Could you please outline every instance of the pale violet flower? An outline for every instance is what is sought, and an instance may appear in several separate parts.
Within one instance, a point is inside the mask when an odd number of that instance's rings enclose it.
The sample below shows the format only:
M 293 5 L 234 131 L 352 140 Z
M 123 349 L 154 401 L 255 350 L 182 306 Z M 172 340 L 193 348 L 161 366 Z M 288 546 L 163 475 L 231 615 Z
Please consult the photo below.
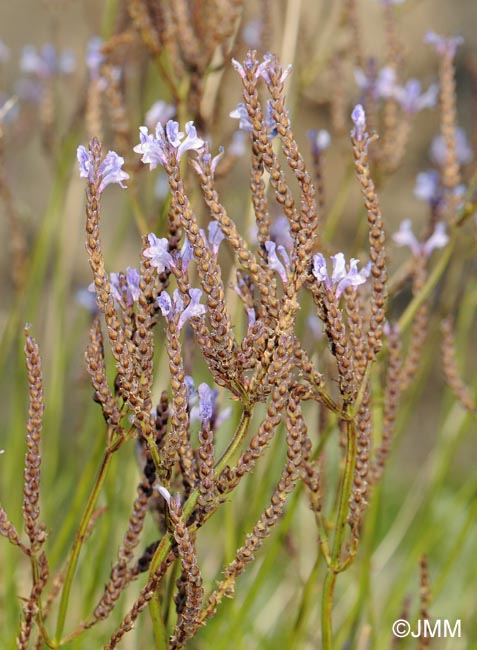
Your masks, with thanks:
M 324 257 L 321 253 L 317 253 L 313 258 L 313 275 L 319 282 L 324 284 L 327 289 L 334 292 L 336 299 L 339 299 L 341 295 L 347 287 L 355 287 L 365 283 L 370 274 L 371 266 L 370 262 L 358 272 L 358 268 L 359 260 L 352 258 L 347 268 L 346 262 L 344 254 L 340 252 L 331 257 L 333 268 L 331 278 L 328 272 L 326 261 Z
M 282 245 L 277 246 L 275 242 L 271 241 L 264 242 L 268 258 L 268 266 L 279 274 L 284 284 L 288 283 L 288 275 L 290 268 L 290 259 L 286 250 Z M 280 253 L 281 261 L 278 257 L 277 253 Z
M 235 109 L 229 113 L 229 116 L 239 120 L 239 128 L 251 135 L 253 132 L 253 125 L 245 105 L 246 104 L 239 102 Z M 273 117 L 271 103 L 270 99 L 267 102 L 264 120 L 268 138 L 271 139 L 277 136 L 277 126 Z
M 263 61 L 257 66 L 254 75 L 255 79 L 263 78 L 267 84 L 271 82 L 270 75 L 270 70 L 277 66 L 277 59 L 269 52 L 264 55 Z M 251 69 L 253 67 L 254 63 L 251 52 L 246 55 L 243 65 L 235 59 L 232 59 L 232 65 L 239 74 L 242 79 L 246 79 L 247 75 L 246 71 Z M 280 74 L 279 83 L 283 83 L 291 72 L 292 66 L 290 65 Z
M 199 404 L 199 417 L 202 422 L 210 422 L 214 415 L 216 408 L 216 402 L 218 394 L 218 391 L 209 387 L 206 383 L 202 383 L 198 386 Z
M 20 68 L 24 73 L 34 75 L 41 79 L 46 79 L 57 74 L 71 74 L 75 68 L 75 58 L 72 50 L 65 50 L 62 54 L 58 55 L 55 48 L 52 44 L 48 43 L 43 45 L 39 52 L 34 46 L 28 45 L 23 48 L 20 63 Z
M 169 269 L 173 262 L 173 258 L 169 252 L 169 244 L 167 238 L 158 238 L 154 233 L 150 233 L 147 238 L 149 246 L 144 249 L 143 255 L 150 260 L 150 265 L 157 269 L 158 273 L 162 273 L 167 269 Z
M 208 241 L 214 255 L 217 256 L 221 242 L 225 239 L 225 235 L 222 230 L 219 223 L 215 221 L 208 224 L 208 234 L 209 232 Z
M 377 74 L 368 74 L 360 68 L 355 68 L 354 73 L 355 81 L 363 92 L 371 94 L 376 99 L 392 97 L 395 88 L 396 78 L 395 70 L 389 66 L 381 68 Z
M 293 249 L 293 240 L 290 233 L 290 224 L 288 218 L 282 214 L 273 219 L 270 226 L 270 239 L 278 245 L 276 246 L 281 246 L 288 250 Z
M 125 275 L 116 273 L 110 273 L 111 292 L 114 298 L 118 301 L 124 300 L 127 306 L 131 306 L 139 299 L 140 291 L 139 283 L 140 281 L 140 275 L 139 270 L 135 268 L 127 267 Z
M 400 228 L 393 236 L 394 242 L 399 246 L 408 246 L 415 257 L 423 256 L 428 258 L 435 249 L 445 247 L 450 239 L 445 232 L 446 228 L 443 222 L 437 223 L 433 232 L 427 241 L 423 242 L 419 242 L 413 232 L 412 227 L 411 220 L 407 219 L 401 223 Z
M 246 151 L 246 143 L 247 137 L 244 132 L 239 130 L 234 133 L 232 137 L 232 141 L 228 149 L 228 154 L 233 157 L 238 158 L 244 155 Z
M 147 128 L 154 129 L 158 123 L 165 125 L 176 113 L 176 107 L 171 104 L 167 104 L 164 100 L 156 101 L 147 112 L 145 116 L 145 121 Z
M 141 161 L 145 164 L 149 164 L 151 170 L 157 167 L 157 165 L 165 166 L 169 163 L 171 155 L 174 153 L 178 162 L 187 150 L 192 150 L 199 151 L 204 145 L 204 141 L 197 136 L 197 132 L 192 121 L 187 122 L 185 126 L 185 134 L 179 130 L 179 123 L 169 119 L 164 130 L 164 128 L 160 122 L 156 125 L 155 135 L 149 133 L 147 126 L 140 126 L 140 144 L 134 147 L 134 152 L 142 154 Z
M 129 174 L 122 169 L 124 162 L 123 158 L 113 151 L 109 151 L 101 163 L 98 168 L 98 175 L 101 180 L 98 190 L 101 194 L 109 184 L 116 183 L 120 185 L 123 189 L 127 187 L 122 183 L 129 178 Z M 77 149 L 77 157 L 80 173 L 80 177 L 87 178 L 91 183 L 94 179 L 94 173 L 92 157 L 91 153 L 81 144 Z
M 426 201 L 432 204 L 438 203 L 441 198 L 440 174 L 437 170 L 432 169 L 417 174 L 414 192 L 415 197 L 419 200 Z
M 242 37 L 246 45 L 250 48 L 259 48 L 261 44 L 261 37 L 263 26 L 263 22 L 260 18 L 256 18 L 247 22 L 244 26 L 242 30 Z
M 393 95 L 405 112 L 412 115 L 426 108 L 430 108 L 435 107 L 439 91 L 438 84 L 431 84 L 425 92 L 421 92 L 421 84 L 419 80 L 415 79 L 409 79 L 404 86 L 396 86 Z
M 100 68 L 105 59 L 105 57 L 101 50 L 104 42 L 102 38 L 98 36 L 94 36 L 88 41 L 86 51 L 86 63 L 91 79 L 98 79 L 100 76 Z
M 353 110 L 351 114 L 351 118 L 355 126 L 350 135 L 359 141 L 362 140 L 365 134 L 366 124 L 366 116 L 364 108 L 361 104 L 357 104 Z
M 428 31 L 425 35 L 424 39 L 424 43 L 430 44 L 434 46 L 438 54 L 443 55 L 448 55 L 453 58 L 455 55 L 459 45 L 463 44 L 464 40 L 462 36 L 458 35 L 454 37 L 448 36 L 442 36 L 432 31 Z
M 161 310 L 163 316 L 170 320 L 174 319 L 177 315 L 179 316 L 177 324 L 178 331 L 180 332 L 187 321 L 192 318 L 202 316 L 206 311 L 206 306 L 199 303 L 203 292 L 199 289 L 189 289 L 190 302 L 186 308 L 182 298 L 177 288 L 173 295 L 173 300 L 166 291 L 162 291 L 157 299 L 157 303 Z
M 315 155 L 319 155 L 327 149 L 330 145 L 331 141 L 331 137 L 328 131 L 324 129 L 317 130 L 315 129 L 311 129 L 306 133 L 310 141 L 312 151 Z
M 455 133 L 455 139 L 456 153 L 459 164 L 464 165 L 472 161 L 473 157 L 473 152 L 464 129 L 457 127 Z M 432 160 L 440 167 L 444 167 L 446 163 L 447 153 L 446 145 L 442 135 L 436 135 L 432 142 L 430 152 Z

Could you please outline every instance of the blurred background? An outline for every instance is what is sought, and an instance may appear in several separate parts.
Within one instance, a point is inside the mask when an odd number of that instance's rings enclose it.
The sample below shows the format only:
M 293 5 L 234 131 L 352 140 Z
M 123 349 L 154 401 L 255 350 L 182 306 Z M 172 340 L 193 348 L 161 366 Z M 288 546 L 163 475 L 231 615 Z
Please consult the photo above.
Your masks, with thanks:
M 46 456 L 50 469 L 45 478 L 46 509 L 50 517 L 65 517 L 74 495 L 75 468 L 65 479 L 64 470 L 76 455 L 86 463 L 92 447 L 91 432 L 101 430 L 85 374 L 83 357 L 90 314 L 77 295 L 92 281 L 84 246 L 84 183 L 76 170 L 75 149 L 88 138 L 78 117 L 83 109 L 87 75 L 85 60 L 87 45 L 92 36 L 108 37 L 126 12 L 122 3 L 111 0 L 19 0 L 14 3 L 0 2 L 0 42 L 0 107 L 10 101 L 0 121 L 2 132 L 0 159 L 3 201 L 0 207 L 0 362 L 1 369 L 0 410 L 7 425 L 0 430 L 0 447 L 7 451 L 1 458 L 1 499 L 11 512 L 21 513 L 21 495 L 8 489 L 20 481 L 26 397 L 24 372 L 21 363 L 21 330 L 24 320 L 31 321 L 43 355 L 49 446 Z M 293 62 L 288 108 L 304 157 L 311 164 L 307 131 L 312 128 L 330 130 L 331 144 L 324 161 L 325 208 L 330 211 L 343 191 L 352 158 L 348 121 L 343 132 L 334 133 L 329 102 L 337 77 L 333 59 L 348 43 L 338 25 L 342 3 L 331 0 L 268 0 L 269 48 L 281 56 L 283 63 Z M 384 591 L 399 577 L 403 562 L 393 556 L 402 543 L 405 556 L 408 527 L 420 508 L 413 500 L 420 484 L 414 481 L 426 470 L 433 479 L 422 484 L 428 486 L 440 478 L 438 460 L 430 462 L 439 430 L 444 427 L 444 441 L 453 441 L 461 421 L 452 414 L 438 363 L 437 332 L 434 322 L 421 382 L 410 397 L 395 453 L 383 489 L 387 511 L 380 514 L 383 543 L 376 564 Z M 416 76 L 426 88 L 438 78 L 438 62 L 434 49 L 422 41 L 428 29 L 444 34 L 461 33 L 466 41 L 457 54 L 457 84 L 459 124 L 465 129 L 475 154 L 477 139 L 477 5 L 475 0 L 409 0 L 396 6 L 397 33 L 404 50 L 402 80 Z M 417 174 L 431 166 L 429 147 L 439 128 L 439 110 L 427 108 L 415 117 L 405 158 L 397 171 L 378 185 L 387 232 L 392 234 L 404 218 L 412 219 L 418 231 L 423 229 L 430 208 L 413 195 Z M 140 235 L 119 188 L 113 188 L 104 201 L 102 233 L 109 272 L 137 265 Z M 465 435 L 453 454 L 428 521 L 429 535 L 454 512 L 453 527 L 465 519 L 465 506 L 455 501 L 465 479 L 475 472 L 475 439 Z M 143 52 L 133 48 L 123 67 L 131 123 L 139 128 L 152 102 L 170 99 L 164 86 L 146 75 Z M 20 64 L 25 46 L 42 47 L 46 42 L 54 45 L 58 53 L 68 53 L 64 71 L 53 80 L 50 106 L 42 105 Z M 240 80 L 227 62 L 210 132 L 213 148 L 230 145 L 237 123 L 228 116 L 241 98 Z M 362 254 L 362 243 L 357 235 L 362 209 L 359 187 L 351 183 L 344 196 L 340 217 L 333 234 L 333 251 L 345 250 L 347 256 Z M 382 5 L 374 0 L 360 0 L 357 4 L 363 54 L 383 66 L 386 58 Z M 246 230 L 249 195 L 241 188 L 248 183 L 248 160 L 239 160 L 230 176 L 219 180 L 220 193 L 233 218 Z M 240 61 L 248 46 L 260 49 L 257 3 L 246 1 L 240 47 L 234 54 Z M 149 224 L 155 224 L 164 198 L 154 192 L 158 172 L 141 180 L 141 200 Z M 468 612 L 476 610 L 469 585 L 474 567 L 464 581 L 465 566 L 459 565 L 459 577 L 450 585 L 439 606 L 443 614 L 448 599 L 469 598 Z M 16 227 L 26 256 L 32 262 L 26 284 L 16 286 L 11 274 Z M 344 60 L 341 72 L 346 116 L 361 98 L 352 64 Z M 270 619 L 279 625 L 280 602 L 292 600 L 293 591 L 283 596 L 267 592 L 261 600 L 270 599 Z M 405 259 L 407 252 L 390 248 L 391 277 Z M 404 287 L 392 306 L 398 315 L 410 297 L 410 287 Z M 468 363 L 475 351 L 475 340 L 461 347 L 459 361 Z M 55 116 L 47 135 L 40 125 L 44 110 Z M 112 495 L 125 475 L 134 482 L 134 465 L 108 487 Z M 303 580 L 310 568 L 310 558 L 296 560 Z M 443 564 L 448 547 L 439 536 L 440 552 L 430 545 Z M 405 502 L 406 507 L 391 536 L 384 537 Z M 456 310 L 458 294 L 445 297 L 448 311 Z M 109 542 L 103 534 L 97 551 L 106 557 Z M 455 277 L 455 287 L 465 288 L 466 276 Z M 85 579 L 84 593 L 92 602 L 92 588 Z M 112 147 L 110 134 L 106 128 L 105 149 Z M 310 555 L 316 541 L 313 535 L 309 540 Z M 129 494 L 118 507 L 127 509 Z M 472 332 L 473 320 L 461 327 Z M 413 550 L 416 562 L 422 545 Z M 206 640 L 198 648 L 214 647 Z M 254 571 L 244 584 L 253 583 Z M 209 557 L 210 567 L 220 564 Z M 471 558 L 471 546 L 463 556 Z M 302 526 L 306 544 L 307 525 Z M 346 619 L 345 606 L 339 614 Z

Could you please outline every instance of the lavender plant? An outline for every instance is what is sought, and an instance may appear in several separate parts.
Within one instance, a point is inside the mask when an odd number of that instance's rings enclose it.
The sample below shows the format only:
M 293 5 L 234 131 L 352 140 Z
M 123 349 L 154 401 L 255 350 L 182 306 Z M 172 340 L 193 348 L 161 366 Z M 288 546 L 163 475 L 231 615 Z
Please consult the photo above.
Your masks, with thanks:
M 82 99 L 63 135 L 58 127 L 53 89 L 75 70 L 72 55 L 49 46 L 24 49 L 20 65 L 36 89 L 27 98 L 38 102 L 42 147 L 56 167 L 57 196 L 42 221 L 32 253 L 4 170 L 0 168 L 0 193 L 8 219 L 11 286 L 16 296 L 2 335 L 1 363 L 16 378 L 14 407 L 5 447 L 0 533 L 5 539 L 5 647 L 31 648 L 207 647 L 371 648 L 396 647 L 390 627 L 394 620 L 462 619 L 466 648 L 473 641 L 469 604 L 449 605 L 446 590 L 471 589 L 472 579 L 463 573 L 475 551 L 470 532 L 476 512 L 475 479 L 460 480 L 451 467 L 458 452 L 470 447 L 477 406 L 468 368 L 461 367 L 475 317 L 475 288 L 461 279 L 473 271 L 476 200 L 472 150 L 457 122 L 455 67 L 460 38 L 427 33 L 424 40 L 436 49 L 439 84 L 404 78 L 406 55 L 396 21 L 397 2 L 381 2 L 386 38 L 384 61 L 365 60 L 357 2 L 348 0 L 323 30 L 343 37 L 303 63 L 294 53 L 300 22 L 285 24 L 281 58 L 271 52 L 281 33 L 270 23 L 271 3 L 261 1 L 255 23 L 249 23 L 253 7 L 240 0 L 202 2 L 130 0 L 119 10 L 114 30 L 88 43 Z M 406 164 L 417 114 L 438 104 L 441 124 L 431 149 L 432 170 L 418 174 L 415 194 L 427 207 L 427 220 L 388 218 L 379 198 Z M 70 186 L 85 185 L 85 245 L 91 280 L 80 290 L 73 345 L 60 338 L 69 328 L 64 299 L 71 292 L 56 218 L 69 204 L 62 188 L 71 171 L 76 147 L 76 163 Z M 420 426 L 410 418 L 433 369 L 440 336 L 442 380 L 429 399 L 444 402 L 429 449 L 429 464 L 408 489 L 400 479 L 399 445 L 414 445 Z M 324 60 L 338 73 L 325 101 L 332 135 L 318 122 L 302 141 L 295 101 L 320 74 Z M 18 328 L 26 315 L 23 348 L 29 401 L 26 425 L 21 425 L 23 399 L 15 349 Z M 329 159 L 340 137 L 346 168 L 335 197 L 329 188 Z M 123 201 L 129 260 L 119 269 L 114 217 Z M 79 389 L 67 373 L 79 340 L 85 349 Z M 41 319 L 39 288 L 50 286 L 53 318 Z M 234 95 L 228 115 L 238 121 L 236 133 L 221 125 L 225 95 Z M 4 489 L 21 483 L 18 459 L 26 442 L 21 500 Z M 8 101 L 0 111 L 1 136 L 8 146 Z M 140 76 L 142 121 L 132 100 Z M 357 83 L 348 102 L 344 66 Z M 246 48 L 257 27 L 265 47 Z M 28 109 L 26 94 L 17 93 L 20 115 Z M 31 332 L 50 342 L 44 355 Z M 162 92 L 150 103 L 148 93 L 155 82 Z M 357 190 L 348 209 L 349 178 Z M 416 647 L 427 648 L 429 640 L 421 634 Z M 445 522 L 445 538 L 434 533 Z

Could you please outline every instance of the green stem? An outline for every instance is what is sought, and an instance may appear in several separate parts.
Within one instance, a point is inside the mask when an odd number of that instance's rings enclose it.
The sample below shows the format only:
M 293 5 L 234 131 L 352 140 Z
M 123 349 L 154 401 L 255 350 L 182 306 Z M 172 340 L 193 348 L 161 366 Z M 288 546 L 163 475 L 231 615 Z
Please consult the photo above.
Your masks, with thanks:
M 412 300 L 402 315 L 398 322 L 398 327 L 401 332 L 405 330 L 413 321 L 415 315 L 421 306 L 425 301 L 445 270 L 453 254 L 456 240 L 454 236 L 445 249 L 437 264 L 428 278 L 423 288 Z
M 55 642 L 59 645 L 63 633 L 71 589 L 73 579 L 81 550 L 86 534 L 87 528 L 101 490 L 104 483 L 114 450 L 113 448 L 107 448 L 98 474 L 92 491 L 91 492 L 84 512 L 75 538 L 65 577 L 59 608 L 56 632 L 55 637 Z
M 332 650 L 332 614 L 334 590 L 338 573 L 341 569 L 340 560 L 344 540 L 349 508 L 349 500 L 351 495 L 357 450 L 357 436 L 354 422 L 346 421 L 347 433 L 347 442 L 346 457 L 338 508 L 331 558 L 331 566 L 328 566 L 323 586 L 322 603 L 322 650 Z
M 152 622 L 156 650 L 167 650 L 168 646 L 168 636 L 165 622 L 162 615 L 162 608 L 157 594 L 150 600 L 149 609 Z

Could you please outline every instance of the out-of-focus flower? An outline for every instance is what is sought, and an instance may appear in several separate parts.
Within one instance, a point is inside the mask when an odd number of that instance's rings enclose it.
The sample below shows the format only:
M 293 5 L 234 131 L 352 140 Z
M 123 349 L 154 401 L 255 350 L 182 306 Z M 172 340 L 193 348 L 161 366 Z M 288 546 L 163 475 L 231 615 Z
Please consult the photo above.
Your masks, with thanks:
M 464 43 L 464 38 L 459 35 L 453 37 L 440 35 L 432 31 L 428 31 L 425 35 L 424 39 L 424 43 L 433 45 L 435 48 L 437 53 L 442 56 L 442 55 L 446 54 L 454 57 L 456 53 L 458 46 Z
M 365 283 L 370 274 L 371 266 L 370 262 L 358 272 L 358 268 L 359 260 L 352 258 L 347 270 L 345 256 L 340 252 L 331 257 L 333 268 L 331 278 L 328 272 L 326 261 L 324 257 L 321 253 L 317 253 L 313 258 L 313 276 L 320 282 L 324 283 L 327 289 L 333 291 L 337 300 L 347 287 L 355 287 Z
M 411 220 L 407 219 L 401 223 L 400 228 L 393 236 L 394 242 L 399 246 L 408 246 L 415 257 L 423 256 L 427 258 L 436 249 L 445 247 L 450 239 L 445 232 L 446 228 L 443 222 L 437 223 L 433 232 L 429 238 L 424 242 L 419 242 L 413 232 L 412 227 Z
M 290 224 L 288 218 L 282 214 L 272 220 L 270 227 L 270 239 L 278 245 L 288 250 L 293 249 L 293 240 L 290 233 Z
M 28 45 L 23 48 L 20 63 L 20 68 L 24 73 L 34 75 L 41 79 L 46 79 L 57 74 L 69 75 L 75 70 L 75 58 L 74 53 L 70 50 L 66 50 L 58 56 L 55 47 L 49 43 L 43 45 L 39 53 L 34 46 Z
M 216 409 L 216 400 L 218 395 L 218 391 L 209 387 L 206 383 L 202 383 L 198 386 L 199 404 L 199 417 L 202 422 L 208 422 L 213 418 L 214 412 Z
M 376 99 L 387 98 L 392 96 L 394 92 L 396 80 L 396 74 L 394 68 L 387 66 L 378 71 L 376 75 L 368 74 L 360 68 L 355 68 L 354 73 L 355 81 L 363 92 L 371 94 Z
M 154 129 L 159 122 L 164 126 L 176 113 L 176 107 L 171 104 L 167 104 L 164 100 L 156 101 L 147 112 L 145 116 L 145 121 L 147 128 Z
M 439 172 L 433 169 L 418 173 L 416 179 L 416 183 L 414 191 L 414 194 L 417 199 L 431 203 L 436 203 L 441 199 L 440 177 Z
M 421 84 L 419 80 L 415 79 L 409 79 L 404 86 L 396 86 L 393 95 L 406 113 L 414 114 L 426 108 L 430 108 L 435 107 L 439 91 L 438 84 L 431 84 L 426 92 L 421 92 Z
M 456 128 L 455 137 L 456 153 L 459 164 L 464 165 L 472 161 L 473 157 L 473 152 L 464 129 L 459 127 Z M 431 158 L 438 166 L 442 167 L 446 165 L 447 151 L 446 145 L 442 135 L 436 135 L 431 144 Z
M 104 42 L 102 38 L 95 36 L 88 41 L 86 51 L 86 63 L 91 79 L 97 79 L 100 75 L 100 68 L 105 59 L 105 57 L 102 51 L 102 47 Z
M 89 312 L 94 315 L 98 312 L 98 306 L 96 300 L 96 295 L 95 286 L 93 282 L 87 287 L 82 287 L 76 290 L 75 295 L 75 301 Z
M 331 137 L 328 131 L 324 129 L 317 130 L 315 129 L 310 129 L 307 133 L 311 145 L 312 151 L 315 155 L 318 155 L 325 151 L 330 145 L 331 141 Z
M 232 141 L 228 149 L 228 154 L 234 157 L 238 158 L 244 155 L 246 151 L 246 141 L 247 137 L 244 132 L 239 130 L 234 133 L 232 137 Z
M 262 30 L 263 22 L 260 18 L 256 18 L 247 22 L 244 26 L 242 30 L 242 37 L 246 45 L 250 48 L 255 49 L 260 47 L 260 41 Z
M 142 154 L 141 161 L 145 164 L 149 164 L 151 169 L 156 168 L 158 164 L 164 166 L 169 163 L 170 155 L 174 153 L 178 162 L 186 150 L 192 150 L 199 151 L 204 145 L 204 141 L 197 136 L 197 132 L 192 121 L 187 122 L 185 126 L 186 136 L 184 140 L 184 133 L 179 131 L 179 125 L 177 121 L 169 120 L 164 128 L 160 122 L 156 125 L 155 135 L 151 134 L 146 126 L 140 126 L 140 144 L 134 147 L 134 152 Z
M 167 238 L 158 238 L 154 233 L 150 233 L 148 236 L 149 247 L 145 248 L 143 253 L 145 257 L 149 259 L 151 266 L 157 269 L 158 273 L 162 273 L 173 264 L 173 259 L 169 251 L 169 244 Z
M 116 183 L 120 185 L 123 189 L 127 187 L 122 182 L 130 178 L 128 173 L 121 169 L 124 162 L 123 158 L 113 151 L 109 151 L 102 162 L 99 166 L 98 171 L 101 181 L 98 189 L 101 194 L 109 184 Z M 80 177 L 86 178 L 90 181 L 94 181 L 94 173 L 91 153 L 81 144 L 77 149 L 77 158 L 79 166 Z

